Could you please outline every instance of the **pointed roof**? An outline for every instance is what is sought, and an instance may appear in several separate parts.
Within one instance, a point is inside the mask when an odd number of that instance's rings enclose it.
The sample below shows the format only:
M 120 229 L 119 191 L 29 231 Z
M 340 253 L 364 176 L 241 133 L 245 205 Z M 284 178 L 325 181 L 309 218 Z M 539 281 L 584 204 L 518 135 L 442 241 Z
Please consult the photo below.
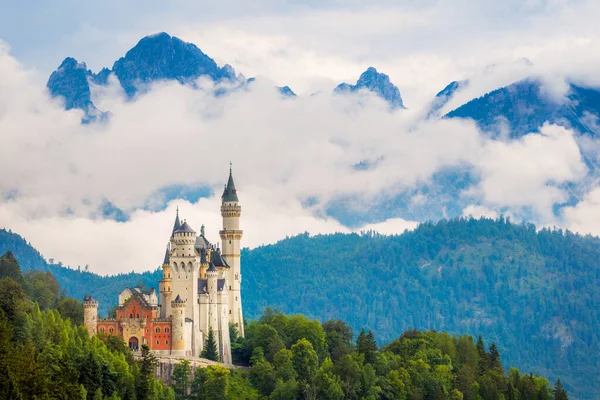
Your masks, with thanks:
M 185 302 L 181 299 L 180 295 L 177 295 L 177 296 L 174 301 L 176 303 L 183 303 Z
M 217 248 L 217 250 L 213 250 L 211 253 L 211 263 L 215 265 L 216 267 L 220 267 L 231 268 L 221 256 L 220 252 Z
M 217 270 L 214 264 L 211 262 L 209 265 L 209 269 L 208 267 L 207 272 L 217 272 Z
M 178 206 L 177 208 L 177 212 L 175 221 L 174 226 L 172 232 L 172 236 L 171 236 L 172 238 L 174 234 L 181 226 L 181 225 L 178 212 Z
M 195 232 L 191 226 L 184 220 L 183 224 L 181 224 L 181 226 L 173 233 L 195 233 Z
M 230 162 L 230 172 L 227 185 L 225 186 L 224 191 L 222 197 L 222 201 L 227 202 L 237 202 L 239 201 L 233 178 L 232 175 L 232 167 Z
M 169 263 L 169 250 L 168 246 L 167 246 L 164 258 L 163 265 L 168 265 Z

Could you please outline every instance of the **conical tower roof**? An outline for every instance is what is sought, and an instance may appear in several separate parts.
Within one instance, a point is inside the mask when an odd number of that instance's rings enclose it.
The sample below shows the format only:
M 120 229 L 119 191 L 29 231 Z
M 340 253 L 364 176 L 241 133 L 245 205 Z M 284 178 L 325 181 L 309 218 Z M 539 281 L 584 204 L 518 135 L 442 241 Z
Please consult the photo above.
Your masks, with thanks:
M 169 263 L 169 250 L 168 246 L 167 246 L 164 258 L 163 265 L 168 265 Z
M 222 197 L 222 201 L 225 202 L 237 202 L 239 201 L 233 178 L 232 176 L 232 172 L 231 163 L 230 166 L 230 172 L 227 185 L 225 187 Z
M 184 223 L 173 233 L 196 233 L 186 221 L 182 222 Z
M 172 232 L 172 236 L 171 236 L 172 238 L 176 230 L 178 230 L 181 226 L 181 225 L 178 212 L 178 208 L 177 206 L 177 211 L 176 218 L 174 224 L 174 226 Z

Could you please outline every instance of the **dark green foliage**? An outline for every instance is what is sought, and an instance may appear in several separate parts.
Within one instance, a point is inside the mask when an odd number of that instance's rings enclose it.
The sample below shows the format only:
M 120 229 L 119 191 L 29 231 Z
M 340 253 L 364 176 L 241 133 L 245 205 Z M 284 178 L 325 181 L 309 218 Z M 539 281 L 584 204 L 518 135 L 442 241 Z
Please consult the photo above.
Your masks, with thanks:
M 215 336 L 214 332 L 210 326 L 209 331 L 205 342 L 204 347 L 201 353 L 201 357 L 214 361 L 219 361 L 219 353 Z
M 357 339 L 356 345 L 356 349 L 358 353 L 364 355 L 364 361 L 369 364 L 374 364 L 376 360 L 377 354 L 377 345 L 376 341 L 372 332 L 370 331 L 366 335 L 364 329 L 362 329 Z
M 157 360 L 153 353 L 148 349 L 150 348 L 145 343 L 141 347 L 142 358 L 139 362 L 139 373 L 136 380 L 136 400 L 148 400 L 153 392 L 152 387 Z
M 340 320 L 332 320 L 325 321 L 322 325 L 325 332 L 328 350 L 332 360 L 335 361 L 346 355 L 351 353 L 354 349 L 354 345 L 353 341 L 354 337 L 352 328 L 344 322 Z
M 172 386 L 174 390 L 176 398 L 181 399 L 189 398 L 188 397 L 190 386 L 190 381 L 191 373 L 190 362 L 186 360 L 183 360 L 176 365 L 173 371 L 172 380 L 173 383 Z
M 23 281 L 22 273 L 19 265 L 12 252 L 10 250 L 0 257 L 0 279 L 6 278 L 8 277 L 21 284 Z
M 229 379 L 230 371 L 221 366 L 208 366 L 210 367 L 196 369 L 194 380 L 192 386 L 192 395 L 194 399 L 211 400 L 222 400 L 227 398 L 229 383 Z
M 568 400 L 568 397 L 566 392 L 563 387 L 561 382 L 560 379 L 557 379 L 554 389 L 554 400 Z
M 155 380 L 153 368 L 147 366 L 148 356 L 138 366 L 120 338 L 101 336 L 90 338 L 86 328 L 73 323 L 80 319 L 81 305 L 77 300 L 61 296 L 54 298 L 60 291 L 52 278 L 43 273 L 30 274 L 26 273 L 23 278 L 23 284 L 31 289 L 26 292 L 22 286 L 11 278 L 0 279 L 0 399 L 98 399 L 102 398 L 141 399 L 172 399 L 172 391 Z M 38 301 L 43 301 L 47 293 L 51 293 L 53 299 L 46 302 L 47 310 L 41 310 Z M 139 390 L 136 394 L 136 382 Z

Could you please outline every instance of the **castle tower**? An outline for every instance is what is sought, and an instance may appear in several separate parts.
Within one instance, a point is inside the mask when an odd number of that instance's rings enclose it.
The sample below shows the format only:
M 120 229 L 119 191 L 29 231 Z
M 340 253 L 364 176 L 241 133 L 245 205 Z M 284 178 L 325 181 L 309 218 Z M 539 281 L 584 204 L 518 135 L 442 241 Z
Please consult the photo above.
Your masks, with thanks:
M 173 233 L 172 241 L 173 245 L 169 259 L 171 270 L 172 281 L 171 285 L 172 291 L 172 296 L 179 296 L 188 304 L 185 308 L 184 316 L 190 320 L 192 324 L 191 331 L 191 337 L 188 338 L 186 350 L 192 356 L 199 356 L 202 346 L 199 327 L 198 281 L 200 269 L 200 257 L 197 253 L 195 248 L 196 238 L 196 233 L 185 220 L 180 225 Z M 178 221 L 177 217 L 176 226 Z
M 206 272 L 207 278 L 207 282 L 209 297 L 209 304 L 208 315 L 209 329 L 212 328 L 217 342 L 217 348 L 220 348 L 219 333 L 219 323 L 218 300 L 218 272 L 214 265 L 212 262 Z
M 98 302 L 91 296 L 88 297 L 84 297 L 83 303 L 84 313 L 84 326 L 88 331 L 90 336 L 94 336 L 97 332 L 98 312 Z
M 179 295 L 171 302 L 172 318 L 172 338 L 171 355 L 184 356 L 186 352 L 185 345 L 185 341 L 184 337 L 185 333 L 185 313 L 186 303 Z
M 227 185 L 225 187 L 222 197 L 221 213 L 223 221 L 223 229 L 219 232 L 222 243 L 223 257 L 230 267 L 227 279 L 228 283 L 231 288 L 229 291 L 229 300 L 230 320 L 236 327 L 240 336 L 244 337 L 244 329 L 241 296 L 241 286 L 240 243 L 243 233 L 240 229 L 240 224 L 241 208 L 232 175 L 232 170 L 230 164 L 230 172 Z
M 163 279 L 159 281 L 159 287 L 160 303 L 161 307 L 160 314 L 161 318 L 167 318 L 171 313 L 172 284 L 169 246 L 167 246 L 163 263 L 162 267 L 163 269 Z

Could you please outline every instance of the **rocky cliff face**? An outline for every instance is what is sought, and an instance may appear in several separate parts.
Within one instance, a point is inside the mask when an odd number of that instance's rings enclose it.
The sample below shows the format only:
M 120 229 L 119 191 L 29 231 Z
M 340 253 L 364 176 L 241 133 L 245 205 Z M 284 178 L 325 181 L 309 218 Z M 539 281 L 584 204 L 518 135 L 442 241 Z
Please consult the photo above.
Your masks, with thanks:
M 389 76 L 383 73 L 378 72 L 374 67 L 369 67 L 366 71 L 361 74 L 355 85 L 344 83 L 340 84 L 334 89 L 334 93 L 351 93 L 363 90 L 369 90 L 388 102 L 393 109 L 401 109 L 405 108 L 401 96 L 399 89 L 391 82 Z

